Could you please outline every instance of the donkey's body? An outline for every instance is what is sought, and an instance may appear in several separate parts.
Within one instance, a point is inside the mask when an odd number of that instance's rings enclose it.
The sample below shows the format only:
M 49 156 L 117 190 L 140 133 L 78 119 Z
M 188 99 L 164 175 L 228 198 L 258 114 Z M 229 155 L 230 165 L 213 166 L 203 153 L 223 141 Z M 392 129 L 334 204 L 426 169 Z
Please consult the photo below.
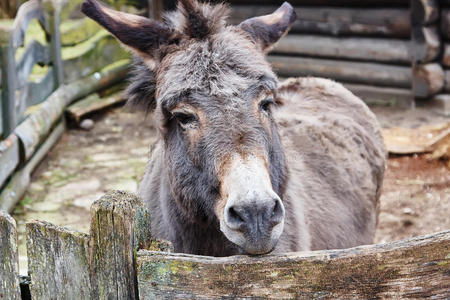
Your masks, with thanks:
M 152 220 L 150 229 L 154 237 L 172 241 L 176 251 L 204 255 L 222 256 L 242 253 L 261 254 L 273 251 L 292 251 L 346 247 L 371 243 L 376 225 L 378 201 L 384 168 L 384 148 L 375 117 L 361 101 L 340 85 L 329 80 L 310 78 L 291 80 L 278 87 L 277 79 L 264 55 L 276 41 L 286 33 L 295 20 L 295 10 L 286 2 L 273 14 L 249 19 L 236 26 L 226 26 L 227 6 L 201 4 L 194 0 L 180 0 L 177 11 L 167 17 L 166 24 L 111 10 L 92 0 L 85 0 L 82 10 L 110 31 L 139 56 L 133 80 L 127 92 L 131 103 L 141 105 L 153 113 L 160 138 L 153 147 L 149 164 L 139 192 L 149 208 Z
M 345 248 L 372 242 L 376 226 L 380 192 L 384 170 L 385 152 L 377 120 L 364 103 L 341 85 L 329 80 L 317 78 L 300 78 L 286 80 L 278 89 L 278 96 L 283 103 L 281 107 L 274 112 L 286 157 L 288 172 L 283 195 L 280 196 L 286 209 L 285 229 L 275 249 L 280 252 L 325 249 Z M 218 224 L 198 224 L 184 218 L 172 199 L 167 177 L 163 143 L 160 139 L 153 147 L 149 164 L 140 188 L 139 192 L 152 213 L 152 234 L 157 237 L 173 241 L 176 251 L 199 254 L 221 256 L 240 253 L 240 249 L 229 242 L 220 231 Z

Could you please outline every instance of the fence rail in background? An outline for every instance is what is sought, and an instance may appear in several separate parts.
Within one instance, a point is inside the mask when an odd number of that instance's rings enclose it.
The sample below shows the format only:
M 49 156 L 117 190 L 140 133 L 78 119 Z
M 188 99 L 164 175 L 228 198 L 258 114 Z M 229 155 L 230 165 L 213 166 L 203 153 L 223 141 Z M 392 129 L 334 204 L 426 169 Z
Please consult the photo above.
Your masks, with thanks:
M 92 205 L 90 235 L 72 231 L 46 222 L 32 221 L 26 225 L 28 264 L 31 281 L 30 289 L 33 299 L 157 299 L 190 298 L 195 299 L 220 299 L 224 297 L 245 298 L 255 297 L 292 298 L 319 298 L 324 299 L 347 298 L 404 298 L 409 297 L 443 299 L 449 296 L 450 284 L 450 231 L 442 232 L 386 244 L 363 246 L 349 249 L 277 254 L 262 256 L 236 256 L 219 258 L 170 253 L 157 251 L 173 251 L 169 242 L 153 240 L 149 233 L 150 218 L 140 199 L 133 194 L 117 191 L 108 193 Z M 6 213 L 0 213 L 0 235 L 2 251 L 5 255 L 0 256 L 0 265 L 9 267 L 1 269 L 0 292 L 18 292 L 16 231 L 14 221 Z

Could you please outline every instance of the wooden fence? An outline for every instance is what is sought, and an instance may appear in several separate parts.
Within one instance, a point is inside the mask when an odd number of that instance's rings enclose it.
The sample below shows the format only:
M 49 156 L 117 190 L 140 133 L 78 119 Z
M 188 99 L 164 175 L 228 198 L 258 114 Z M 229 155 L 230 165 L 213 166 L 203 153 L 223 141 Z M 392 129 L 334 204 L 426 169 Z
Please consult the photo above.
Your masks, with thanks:
M 62 117 L 65 107 L 75 100 L 99 89 L 104 88 L 125 78 L 128 64 L 129 55 L 114 38 L 94 22 L 82 16 L 79 11 L 82 0 L 69 1 L 45 0 L 31 0 L 20 6 L 15 20 L 1 20 L 0 25 L 1 89 L 0 132 L 0 209 L 11 210 L 24 192 L 28 184 L 30 175 L 34 168 L 64 131 L 64 123 Z M 117 8 L 126 9 L 126 5 L 140 1 L 123 0 Z M 110 70 L 100 71 L 108 66 Z M 42 67 L 35 71 L 37 64 Z
M 225 298 L 280 299 L 318 298 L 323 299 L 349 298 L 358 299 L 395 298 L 419 298 L 448 299 L 450 295 L 450 231 L 442 232 L 392 243 L 357 247 L 349 249 L 279 254 L 252 257 L 248 256 L 237 256 L 217 258 L 172 253 L 171 243 L 154 240 L 148 235 L 149 217 L 140 200 L 132 194 L 117 191 L 107 194 L 93 204 L 91 208 L 91 226 L 89 235 L 62 228 L 46 222 L 34 221 L 26 224 L 29 282 L 32 299 L 221 299 Z M 5 213 L 0 214 L 0 299 L 20 299 L 17 252 L 17 236 L 14 220 Z

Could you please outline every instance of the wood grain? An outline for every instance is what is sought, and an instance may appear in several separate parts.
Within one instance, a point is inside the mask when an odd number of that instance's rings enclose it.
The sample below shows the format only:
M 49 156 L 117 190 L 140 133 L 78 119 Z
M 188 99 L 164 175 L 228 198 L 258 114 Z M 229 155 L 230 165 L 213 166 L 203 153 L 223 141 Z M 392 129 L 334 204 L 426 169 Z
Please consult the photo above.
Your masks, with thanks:
M 419 298 L 448 299 L 450 295 L 450 230 L 434 234 L 397 242 L 338 250 L 330 250 L 272 255 L 257 257 L 238 256 L 219 258 L 142 251 L 138 253 L 137 265 L 140 299 L 171 299 L 175 298 L 202 299 L 219 299 L 228 298 L 251 299 L 316 299 L 338 299 Z

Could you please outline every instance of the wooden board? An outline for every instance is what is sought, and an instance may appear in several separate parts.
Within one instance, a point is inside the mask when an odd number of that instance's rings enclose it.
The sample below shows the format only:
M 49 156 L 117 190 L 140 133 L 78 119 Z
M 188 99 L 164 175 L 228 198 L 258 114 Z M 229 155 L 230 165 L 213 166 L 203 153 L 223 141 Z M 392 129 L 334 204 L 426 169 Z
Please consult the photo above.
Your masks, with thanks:
M 421 64 L 413 65 L 412 75 L 413 79 L 413 83 L 412 88 L 413 93 L 416 97 L 425 98 L 435 95 L 443 89 L 445 85 L 445 76 L 444 71 L 439 63 L 430 63 L 426 64 Z
M 357 83 L 369 85 L 375 85 L 387 87 L 396 87 L 409 88 L 411 84 L 411 68 L 406 66 L 395 66 L 371 63 L 311 58 L 282 56 L 269 55 L 268 60 L 272 65 L 275 71 L 281 76 L 288 77 L 309 76 L 313 76 L 329 78 L 349 83 Z
M 14 219 L 5 212 L 0 209 L 0 300 L 18 300 L 22 299 L 21 296 L 19 283 L 18 244 L 16 226 Z
M 420 298 L 447 299 L 450 295 L 450 231 L 433 234 L 397 242 L 338 250 L 330 250 L 261 256 L 257 257 L 239 256 L 219 258 L 142 251 L 138 252 L 137 267 L 140 299 L 171 299 L 175 298 L 200 299 L 220 299 L 227 298 L 252 299 L 256 298 L 293 299 L 339 299 Z
M 290 54 L 304 56 L 344 59 L 392 63 L 403 64 L 410 64 L 411 60 L 410 55 L 410 41 L 393 39 L 373 38 L 347 37 L 332 37 L 316 35 L 302 34 L 291 34 L 282 38 L 271 52 L 275 54 Z
M 79 123 L 82 117 L 86 115 L 106 108 L 123 102 L 125 101 L 125 99 L 122 92 L 119 92 L 110 96 L 102 98 L 97 94 L 93 94 L 79 101 L 68 107 L 66 111 L 70 118 L 77 123 Z
M 30 290 L 33 299 L 90 299 L 91 293 L 89 270 L 89 238 L 87 234 L 76 232 L 41 221 L 33 221 L 26 224 L 27 247 L 28 263 L 28 271 L 31 278 Z
M 409 39 L 411 30 L 409 9 L 405 8 L 379 8 L 369 9 L 347 8 L 317 7 L 304 7 L 296 6 L 297 19 L 291 29 L 291 33 L 300 33 L 313 34 L 317 33 L 337 36 L 344 35 L 361 35 L 380 36 L 395 37 Z M 231 24 L 237 24 L 248 18 L 268 14 L 274 12 L 278 6 L 251 5 L 237 5 L 232 8 L 232 12 L 230 20 Z
M 15 170 L 19 163 L 19 144 L 17 136 L 12 133 L 8 138 L 0 142 L 0 187 L 2 187 L 6 180 L 12 173 Z

